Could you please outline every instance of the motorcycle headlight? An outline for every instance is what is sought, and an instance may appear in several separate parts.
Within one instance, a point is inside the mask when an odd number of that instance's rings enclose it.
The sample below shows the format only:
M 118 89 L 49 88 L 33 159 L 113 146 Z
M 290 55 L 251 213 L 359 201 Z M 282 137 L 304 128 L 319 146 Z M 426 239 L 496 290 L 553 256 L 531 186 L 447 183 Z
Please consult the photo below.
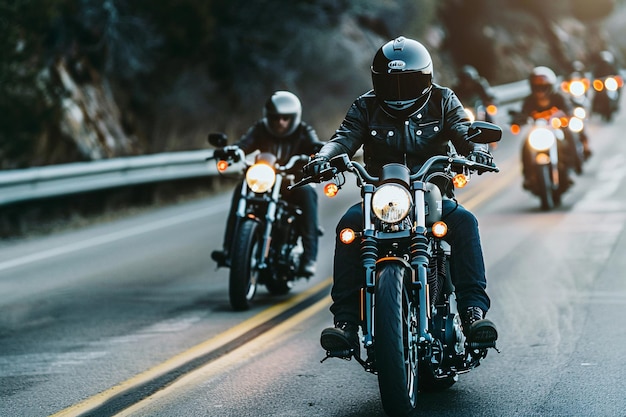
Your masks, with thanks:
M 408 214 L 411 207 L 411 196 L 407 189 L 398 185 L 392 184 L 385 184 L 376 190 L 372 198 L 372 209 L 376 217 L 382 221 L 388 223 L 396 223 L 402 221 Z
M 474 122 L 476 118 L 473 112 L 470 108 L 465 107 L 464 110 L 466 114 L 470 121 L 470 122 Z
M 556 138 L 553 132 L 548 129 L 544 128 L 536 128 L 530 133 L 529 138 L 529 143 L 532 148 L 538 151 L 544 151 L 548 149 L 554 145 Z
M 582 107 L 576 107 L 574 110 L 574 115 L 581 120 L 586 118 L 586 110 Z
M 246 173 L 246 182 L 251 190 L 256 193 L 264 193 L 272 187 L 276 179 L 276 175 L 272 167 L 263 163 L 257 163 L 249 168 Z
M 569 91 L 573 96 L 578 97 L 579 97 L 585 94 L 586 88 L 583 82 L 578 80 L 574 81 L 572 81 L 569 85 Z
M 573 132 L 577 133 L 582 131 L 584 126 L 584 123 L 580 118 L 576 117 L 572 117 L 569 122 L 569 129 Z
M 618 83 L 616 79 L 612 77 L 607 77 L 609 78 L 605 79 L 604 84 L 607 90 L 612 91 L 616 91 L 618 88 Z

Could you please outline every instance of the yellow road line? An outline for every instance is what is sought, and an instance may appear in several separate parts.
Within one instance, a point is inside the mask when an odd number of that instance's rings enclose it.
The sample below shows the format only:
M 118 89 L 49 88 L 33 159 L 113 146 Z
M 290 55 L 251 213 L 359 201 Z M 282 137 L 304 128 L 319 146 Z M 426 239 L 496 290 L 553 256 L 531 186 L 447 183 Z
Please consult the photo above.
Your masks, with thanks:
M 196 385 L 226 371 L 236 365 L 240 365 L 244 361 L 253 357 L 260 352 L 268 350 L 290 336 L 289 330 L 318 313 L 323 309 L 327 309 L 331 302 L 329 295 L 316 303 L 279 324 L 250 342 L 203 366 L 182 376 L 173 383 L 115 415 L 115 417 L 128 417 L 150 405 L 154 405 L 158 400 L 173 394 L 180 389 L 185 389 L 191 385 Z
M 159 377 L 234 340 L 250 331 L 261 324 L 281 314 L 310 296 L 320 291 L 331 283 L 330 277 L 315 286 L 281 303 L 267 309 L 239 324 L 197 345 L 182 353 L 177 355 L 162 363 L 121 383 L 54 414 L 49 417 L 65 417 L 81 415 L 100 406 L 116 396 L 136 386 L 143 384 Z

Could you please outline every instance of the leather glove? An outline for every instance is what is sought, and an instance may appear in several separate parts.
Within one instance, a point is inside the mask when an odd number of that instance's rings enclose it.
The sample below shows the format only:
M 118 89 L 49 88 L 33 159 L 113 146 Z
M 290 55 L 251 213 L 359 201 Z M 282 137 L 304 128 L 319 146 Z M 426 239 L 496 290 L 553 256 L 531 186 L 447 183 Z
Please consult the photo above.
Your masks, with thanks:
M 330 168 L 329 158 L 318 155 L 313 155 L 307 164 L 303 168 L 303 172 L 308 176 L 312 177 L 316 177 L 323 171 Z
M 473 151 L 468 155 L 468 159 L 477 163 L 480 164 L 491 166 L 493 165 L 493 156 L 489 151 L 487 145 L 476 145 Z

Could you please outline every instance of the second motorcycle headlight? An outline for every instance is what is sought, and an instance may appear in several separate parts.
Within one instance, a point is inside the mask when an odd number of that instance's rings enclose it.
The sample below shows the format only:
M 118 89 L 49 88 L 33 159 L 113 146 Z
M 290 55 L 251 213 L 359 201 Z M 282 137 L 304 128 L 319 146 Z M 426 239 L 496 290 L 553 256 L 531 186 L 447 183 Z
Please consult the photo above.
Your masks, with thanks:
M 272 187 L 276 179 L 276 175 L 272 167 L 263 163 L 257 163 L 249 168 L 246 173 L 246 182 L 251 190 L 256 193 L 264 193 Z
M 377 218 L 386 223 L 396 223 L 402 220 L 408 215 L 412 203 L 410 193 L 403 187 L 393 184 L 385 184 L 376 190 L 372 198 L 372 209 Z
M 556 139 L 554 133 L 547 129 L 543 128 L 537 128 L 530 133 L 529 138 L 529 143 L 532 148 L 538 151 L 544 151 L 552 147 Z

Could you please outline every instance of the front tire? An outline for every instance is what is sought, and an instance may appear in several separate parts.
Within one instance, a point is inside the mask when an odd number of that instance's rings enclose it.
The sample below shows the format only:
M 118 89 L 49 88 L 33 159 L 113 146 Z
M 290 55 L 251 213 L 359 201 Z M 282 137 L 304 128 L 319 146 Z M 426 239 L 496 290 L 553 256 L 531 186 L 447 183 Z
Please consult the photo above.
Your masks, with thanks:
M 550 165 L 541 165 L 543 166 L 538 166 L 539 170 L 537 178 L 539 178 L 539 194 L 541 202 L 541 209 L 545 211 L 551 210 L 555 208 L 554 193 L 553 189 L 552 172 Z
M 412 302 L 404 282 L 406 269 L 403 265 L 395 264 L 382 264 L 377 274 L 377 286 L 375 296 L 376 309 L 375 314 L 375 354 L 382 405 L 386 413 L 391 416 L 401 416 L 410 415 L 415 409 L 417 401 L 418 385 L 418 354 L 416 342 L 413 332 L 419 328 L 417 320 L 417 306 Z
M 237 255 L 238 259 L 232 262 L 229 281 L 229 292 L 230 302 L 233 309 L 239 311 L 246 310 L 250 308 L 252 300 L 256 292 L 259 273 L 257 266 L 261 241 L 261 229 L 258 223 L 252 220 L 245 220 L 239 228 L 236 239 L 233 243 L 233 255 Z

